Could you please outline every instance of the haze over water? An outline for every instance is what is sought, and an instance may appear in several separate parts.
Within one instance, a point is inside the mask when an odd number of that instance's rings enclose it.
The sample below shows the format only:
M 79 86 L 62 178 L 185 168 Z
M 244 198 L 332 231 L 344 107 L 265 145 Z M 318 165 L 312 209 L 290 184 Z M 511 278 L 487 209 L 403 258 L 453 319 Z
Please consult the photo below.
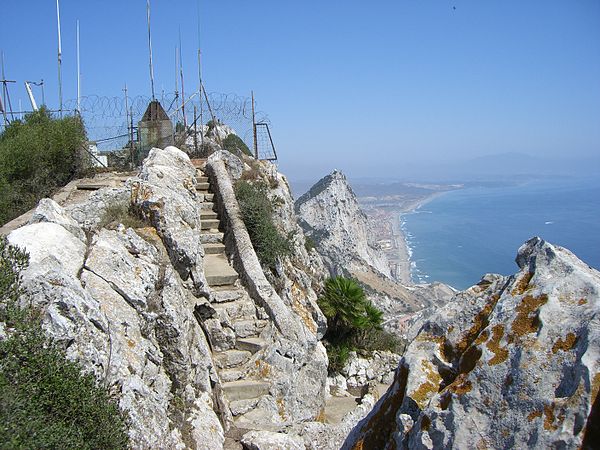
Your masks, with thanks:
M 446 193 L 428 203 L 414 213 L 403 215 L 403 225 L 409 246 L 412 250 L 412 277 L 415 282 L 441 281 L 459 289 L 464 289 L 478 282 L 484 273 L 513 274 L 519 269 L 514 261 L 518 249 L 525 241 L 534 236 L 539 236 L 547 241 L 567 248 L 592 267 L 600 269 L 600 181 L 596 178 L 528 182 L 519 186 L 503 187 L 475 187 Z

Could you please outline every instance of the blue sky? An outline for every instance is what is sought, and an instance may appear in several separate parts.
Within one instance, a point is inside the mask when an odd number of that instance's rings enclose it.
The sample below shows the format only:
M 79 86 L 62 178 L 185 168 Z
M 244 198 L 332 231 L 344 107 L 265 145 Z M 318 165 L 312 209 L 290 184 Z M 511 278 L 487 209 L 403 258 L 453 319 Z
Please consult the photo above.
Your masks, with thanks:
M 247 95 L 254 89 L 260 108 L 268 113 L 280 157 L 280 168 L 294 178 L 314 179 L 338 167 L 354 176 L 410 176 L 410 167 L 442 160 L 454 160 L 514 151 L 545 159 L 600 155 L 600 3 L 596 0 L 483 1 L 479 0 L 315 1 L 229 1 L 214 2 L 200 1 L 204 76 L 207 90 Z M 61 0 L 64 98 L 75 98 L 75 20 L 81 20 L 83 95 L 120 96 L 125 81 L 133 94 L 149 94 L 144 0 L 98 1 Z M 19 85 L 11 88 L 13 107 L 19 98 L 27 105 L 22 80 L 45 78 L 47 104 L 56 105 L 56 35 L 54 0 L 24 1 L 3 0 L 0 12 L 0 49 L 4 50 L 7 78 L 19 80 Z M 186 84 L 196 85 L 197 1 L 153 0 L 152 5 L 153 42 L 157 91 L 175 89 L 174 51 L 181 26 Z

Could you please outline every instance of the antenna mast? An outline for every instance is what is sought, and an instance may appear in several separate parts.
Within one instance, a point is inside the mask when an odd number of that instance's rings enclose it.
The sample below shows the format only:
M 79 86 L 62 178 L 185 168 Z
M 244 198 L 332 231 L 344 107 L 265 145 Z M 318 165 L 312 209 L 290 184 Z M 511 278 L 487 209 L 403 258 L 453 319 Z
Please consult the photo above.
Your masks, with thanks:
M 80 29 L 79 20 L 77 20 L 77 112 L 81 115 L 81 105 L 80 107 L 81 99 L 81 94 L 80 71 Z
M 198 0 L 197 5 L 197 19 L 198 49 L 197 53 L 198 61 L 198 76 L 199 82 L 200 104 L 200 121 L 201 139 L 201 143 L 202 149 L 204 144 L 203 140 L 204 136 L 203 127 L 203 102 L 202 89 L 203 91 L 202 82 L 202 76 L 201 53 L 201 44 L 200 21 L 200 0 Z
M 185 114 L 185 104 L 184 83 L 183 66 L 182 57 L 181 36 L 180 27 L 179 30 L 179 68 L 181 80 L 182 107 L 182 111 L 184 128 L 187 129 L 187 122 Z
M 59 0 L 56 0 L 57 19 L 58 39 L 58 67 L 59 101 L 59 109 L 60 117 L 62 118 L 63 105 L 62 94 L 62 78 L 61 69 L 62 59 L 61 36 L 60 15 Z
M 152 100 L 154 101 L 155 99 L 154 81 L 154 77 L 152 57 L 151 30 L 150 25 L 150 0 L 147 0 L 147 18 L 148 34 L 149 56 L 149 65 L 151 85 Z

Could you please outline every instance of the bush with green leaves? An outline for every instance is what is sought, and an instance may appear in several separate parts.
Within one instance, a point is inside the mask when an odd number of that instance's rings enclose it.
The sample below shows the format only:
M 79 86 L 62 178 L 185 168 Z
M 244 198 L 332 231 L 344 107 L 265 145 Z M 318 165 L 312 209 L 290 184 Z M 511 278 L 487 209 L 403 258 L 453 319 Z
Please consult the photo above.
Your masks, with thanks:
M 400 348 L 399 341 L 392 335 L 382 329 L 383 313 L 367 299 L 363 289 L 355 279 L 339 276 L 326 279 L 323 291 L 318 300 L 318 304 L 328 321 L 328 329 L 324 337 L 330 361 L 329 371 L 334 373 L 339 371 L 344 365 L 349 355 L 350 350 L 369 352 L 376 350 L 385 350 L 398 352 Z
M 38 111 L 26 115 L 23 121 L 19 120 L 12 121 L 0 135 L 0 225 L 33 208 L 41 198 L 51 196 L 57 189 L 73 179 L 79 170 L 83 170 L 78 154 L 86 139 L 83 123 L 79 117 L 73 116 L 60 119 L 55 118 L 43 107 Z
M 273 207 L 267 194 L 268 188 L 265 183 L 260 182 L 252 183 L 240 179 L 235 186 L 235 194 L 239 204 L 242 217 L 257 255 L 262 265 L 273 270 L 278 259 L 291 254 L 291 246 L 288 238 L 284 237 L 276 228 L 273 221 Z
M 248 147 L 240 137 L 235 134 L 231 133 L 223 141 L 223 145 L 224 149 L 234 154 L 238 155 L 245 154 L 252 157 L 252 154 Z
M 0 237 L 0 320 L 6 328 L 7 336 L 0 341 L 0 448 L 7 449 L 43 448 L 80 449 L 126 449 L 128 445 L 126 419 L 115 403 L 110 399 L 105 389 L 99 386 L 92 374 L 82 374 L 80 366 L 66 359 L 64 351 L 53 341 L 46 337 L 41 327 L 39 313 L 36 309 L 18 306 L 19 298 L 23 296 L 20 286 L 20 271 L 27 266 L 28 256 L 18 249 L 9 245 L 4 237 Z

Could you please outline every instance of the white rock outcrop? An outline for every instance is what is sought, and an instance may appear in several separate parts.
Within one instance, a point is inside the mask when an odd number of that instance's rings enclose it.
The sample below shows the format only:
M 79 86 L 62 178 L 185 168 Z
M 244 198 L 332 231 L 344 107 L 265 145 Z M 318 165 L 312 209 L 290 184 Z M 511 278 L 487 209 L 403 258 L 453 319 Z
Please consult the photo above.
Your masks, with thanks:
M 305 233 L 315 242 L 326 265 L 332 275 L 342 275 L 360 269 L 366 265 L 371 267 L 390 278 L 390 268 L 384 253 L 370 243 L 367 218 L 360 208 L 357 200 L 344 174 L 336 170 L 316 183 L 310 190 L 299 198 L 295 204 L 295 211 L 299 218 L 299 222 Z
M 103 213 L 111 204 L 130 201 L 130 188 L 102 189 L 82 203 L 64 209 L 50 199 L 42 201 L 28 224 L 12 232 L 8 237 L 10 243 L 25 249 L 30 255 L 30 265 L 23 273 L 23 285 L 33 305 L 41 310 L 43 329 L 66 349 L 68 357 L 79 362 L 110 390 L 128 416 L 132 448 L 222 448 L 224 440 L 224 430 L 217 412 L 219 399 L 212 387 L 216 380 L 210 349 L 194 312 L 196 287 L 203 278 L 201 246 L 192 233 L 199 224 L 199 212 L 195 202 L 192 182 L 193 169 L 186 155 L 175 149 L 152 151 L 142 170 L 142 178 L 130 184 L 138 187 L 133 204 L 152 213 L 149 217 L 157 226 L 133 229 L 120 225 L 113 229 L 98 229 Z M 188 283 L 185 277 L 193 278 L 193 284 Z
M 512 277 L 487 276 L 477 285 L 456 295 L 454 299 L 423 322 L 417 323 L 418 331 L 406 351 L 396 371 L 394 383 L 368 416 L 353 430 L 342 448 L 448 448 L 590 448 L 598 430 L 592 425 L 599 412 L 598 395 L 600 384 L 600 273 L 582 262 L 568 250 L 548 243 L 539 238 L 533 238 L 519 249 L 517 261 L 521 271 Z

